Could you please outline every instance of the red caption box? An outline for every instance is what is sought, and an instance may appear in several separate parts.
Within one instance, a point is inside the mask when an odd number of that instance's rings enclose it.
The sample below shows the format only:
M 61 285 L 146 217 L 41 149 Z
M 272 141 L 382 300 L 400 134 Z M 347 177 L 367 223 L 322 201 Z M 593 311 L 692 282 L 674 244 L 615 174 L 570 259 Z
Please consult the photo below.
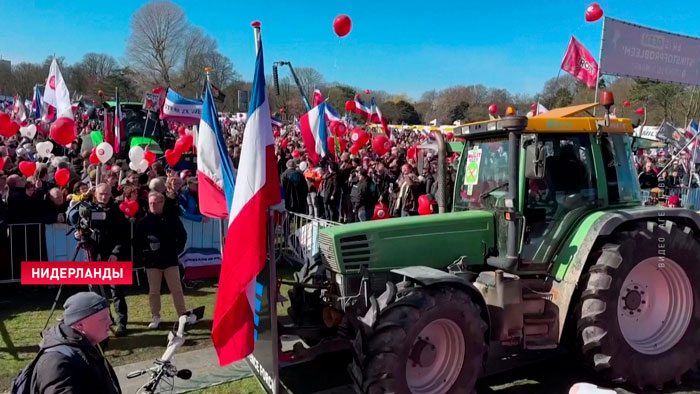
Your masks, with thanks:
M 31 262 L 23 261 L 21 264 L 21 284 L 34 285 L 122 285 L 132 284 L 132 262 Z

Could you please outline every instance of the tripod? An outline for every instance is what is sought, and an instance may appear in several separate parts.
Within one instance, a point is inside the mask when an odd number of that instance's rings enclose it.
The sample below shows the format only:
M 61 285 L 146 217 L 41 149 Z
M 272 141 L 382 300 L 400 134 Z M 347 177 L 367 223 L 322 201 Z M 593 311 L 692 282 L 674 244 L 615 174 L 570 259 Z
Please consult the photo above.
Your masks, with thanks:
M 81 238 L 75 248 L 73 256 L 71 261 L 75 261 L 81 249 L 85 252 L 86 260 L 90 261 L 92 244 L 91 240 L 81 237 Z M 54 313 L 63 288 L 63 284 L 61 284 L 54 299 L 49 316 L 41 332 L 45 330 L 49 323 Z M 96 285 L 94 286 L 90 284 L 88 287 L 89 291 L 99 294 L 109 301 L 110 300 L 105 291 L 103 285 Z M 113 324 L 115 323 L 110 310 L 110 318 Z M 99 291 L 94 291 L 95 287 Z

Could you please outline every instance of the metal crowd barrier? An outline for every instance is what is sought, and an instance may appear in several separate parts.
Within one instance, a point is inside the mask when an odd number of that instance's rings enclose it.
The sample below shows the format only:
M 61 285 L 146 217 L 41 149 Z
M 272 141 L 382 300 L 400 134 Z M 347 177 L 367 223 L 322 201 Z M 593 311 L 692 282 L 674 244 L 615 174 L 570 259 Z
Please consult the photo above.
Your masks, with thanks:
M 53 224 L 27 223 L 7 225 L 7 234 L 0 234 L 0 284 L 19 282 L 21 278 L 21 261 L 71 261 L 77 242 L 72 235 L 66 235 L 72 227 L 59 223 Z M 222 241 L 221 234 L 221 219 L 210 220 L 206 223 L 196 222 L 181 218 L 188 236 L 185 248 L 208 248 L 221 250 Z M 140 284 L 139 271 L 145 271 L 145 269 L 135 264 L 133 269 L 136 273 L 137 284 Z M 81 251 L 75 261 L 86 261 L 85 255 Z M 130 250 L 131 261 L 134 261 L 133 245 Z M 134 223 L 131 223 L 131 237 L 133 239 Z
M 281 212 L 278 220 L 275 240 L 276 248 L 286 260 L 292 263 L 301 265 L 306 261 L 312 260 L 318 253 L 318 230 L 323 228 L 337 225 L 341 223 L 318 218 L 308 215 L 289 212 Z

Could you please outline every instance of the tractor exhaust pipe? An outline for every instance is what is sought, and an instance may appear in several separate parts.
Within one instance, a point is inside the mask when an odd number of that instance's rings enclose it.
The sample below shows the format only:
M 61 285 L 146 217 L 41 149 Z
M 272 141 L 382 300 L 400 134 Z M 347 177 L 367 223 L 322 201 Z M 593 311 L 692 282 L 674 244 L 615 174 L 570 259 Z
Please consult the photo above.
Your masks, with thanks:
M 446 192 L 447 194 L 446 185 L 447 182 L 446 177 L 446 146 L 444 137 L 439 129 L 437 130 L 431 130 L 435 135 L 438 151 L 437 185 L 436 199 L 438 203 L 438 213 L 442 214 L 446 212 L 447 200 Z

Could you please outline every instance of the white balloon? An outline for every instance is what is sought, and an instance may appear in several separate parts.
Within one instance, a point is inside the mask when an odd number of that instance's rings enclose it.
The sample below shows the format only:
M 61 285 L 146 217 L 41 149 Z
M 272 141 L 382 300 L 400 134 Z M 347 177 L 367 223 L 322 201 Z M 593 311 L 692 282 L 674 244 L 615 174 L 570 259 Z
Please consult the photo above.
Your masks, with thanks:
M 53 149 L 53 143 L 49 141 L 44 141 L 46 142 L 41 142 L 36 145 L 37 153 L 38 157 L 50 157 L 51 153 Z
M 112 147 L 109 143 L 105 142 L 101 142 L 96 148 L 96 154 L 101 163 L 105 163 L 112 158 L 114 152 Z
M 144 159 L 142 159 L 138 164 L 138 168 L 140 173 L 144 172 L 148 169 L 149 165 L 148 161 Z
M 134 171 L 138 172 L 138 166 L 135 162 L 131 161 L 130 163 L 129 161 L 129 168 Z
M 20 133 L 22 136 L 27 138 L 31 140 L 35 137 L 36 133 L 37 130 L 35 124 L 31 124 L 28 126 L 20 128 Z
M 137 162 L 141 161 L 144 157 L 144 149 L 139 146 L 134 146 L 129 150 L 129 154 L 128 155 L 131 161 L 133 162 Z

